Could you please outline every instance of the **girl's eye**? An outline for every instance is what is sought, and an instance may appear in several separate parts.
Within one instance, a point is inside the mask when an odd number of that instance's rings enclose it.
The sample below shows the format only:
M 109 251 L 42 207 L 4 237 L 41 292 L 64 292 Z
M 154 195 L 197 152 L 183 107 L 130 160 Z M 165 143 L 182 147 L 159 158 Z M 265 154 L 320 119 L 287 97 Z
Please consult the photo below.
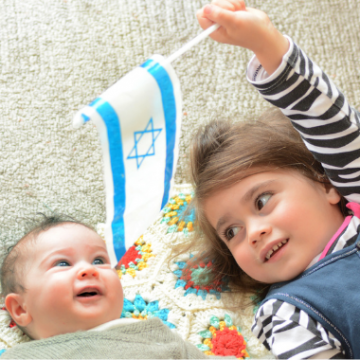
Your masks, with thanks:
M 56 266 L 63 267 L 70 266 L 69 262 L 63 260 L 58 262 L 54 265 Z
M 227 240 L 230 240 L 239 232 L 240 228 L 238 227 L 232 227 L 228 228 L 225 232 L 225 234 L 224 234 Z
M 103 259 L 99 258 L 96 258 L 93 262 L 92 264 L 95 265 L 101 265 L 105 263 Z
M 268 193 L 264 193 L 266 194 L 261 194 L 255 201 L 256 208 L 259 210 L 261 210 L 266 204 L 269 200 L 271 198 L 272 194 Z

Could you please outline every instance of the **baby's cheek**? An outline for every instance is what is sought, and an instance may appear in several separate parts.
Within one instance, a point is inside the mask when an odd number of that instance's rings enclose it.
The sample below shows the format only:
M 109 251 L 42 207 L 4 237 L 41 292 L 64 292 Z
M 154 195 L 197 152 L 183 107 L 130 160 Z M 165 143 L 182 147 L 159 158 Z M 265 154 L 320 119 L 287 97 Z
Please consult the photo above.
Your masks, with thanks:
M 63 276 L 56 276 L 48 281 L 43 283 L 42 292 L 43 300 L 55 307 L 56 304 L 62 305 L 68 301 L 73 298 L 73 284 L 69 281 L 67 277 Z
M 107 280 L 107 285 L 108 297 L 110 304 L 110 306 L 116 316 L 116 318 L 118 314 L 120 316 L 122 311 L 123 305 L 123 291 L 120 280 L 117 275 L 115 271 L 114 272 L 114 273 L 109 276 Z
M 29 292 L 29 298 L 32 303 L 30 307 L 33 318 L 36 323 L 39 324 L 45 328 L 49 328 L 49 322 L 54 323 L 58 321 L 63 321 L 64 309 L 69 308 L 71 300 L 72 288 L 60 279 L 53 281 L 53 279 L 43 279 L 38 282 L 37 286 L 31 289 L 31 295 Z
M 123 298 L 123 291 L 120 280 L 117 275 L 116 273 L 115 275 L 112 279 L 111 284 L 111 288 L 114 299 L 114 300 L 118 300 Z

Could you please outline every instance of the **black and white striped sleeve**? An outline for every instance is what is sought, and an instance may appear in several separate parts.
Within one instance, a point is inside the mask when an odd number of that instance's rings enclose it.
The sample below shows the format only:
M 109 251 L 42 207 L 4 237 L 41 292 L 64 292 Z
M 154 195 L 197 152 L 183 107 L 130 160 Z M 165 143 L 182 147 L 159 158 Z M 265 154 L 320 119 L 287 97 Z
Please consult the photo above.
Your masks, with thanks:
M 264 303 L 257 312 L 252 329 L 252 331 L 267 348 L 279 359 L 291 359 L 320 358 L 325 359 L 340 358 L 344 358 L 340 342 L 330 333 L 325 330 L 321 325 L 313 319 L 305 312 L 288 303 L 279 300 L 273 299 Z
M 284 57 L 281 66 L 269 77 L 255 57 L 250 61 L 247 72 L 248 79 L 266 100 L 278 107 L 291 121 L 294 127 L 300 134 L 305 144 L 317 160 L 321 162 L 332 183 L 348 201 L 360 202 L 360 140 L 359 125 L 360 113 L 349 105 L 343 94 L 339 91 L 332 81 L 290 38 L 290 49 Z

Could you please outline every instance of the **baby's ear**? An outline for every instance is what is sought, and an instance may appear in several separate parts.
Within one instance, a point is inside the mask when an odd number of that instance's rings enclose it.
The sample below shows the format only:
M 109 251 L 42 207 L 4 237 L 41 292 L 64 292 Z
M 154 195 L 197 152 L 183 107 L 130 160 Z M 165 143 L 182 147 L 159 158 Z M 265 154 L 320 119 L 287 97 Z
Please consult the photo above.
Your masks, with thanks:
M 24 304 L 24 300 L 22 296 L 20 294 L 12 293 L 11 293 L 6 296 L 5 301 L 5 305 L 11 317 L 15 322 L 18 325 L 22 327 L 26 327 L 32 320 L 32 316 L 28 313 L 26 305 Z

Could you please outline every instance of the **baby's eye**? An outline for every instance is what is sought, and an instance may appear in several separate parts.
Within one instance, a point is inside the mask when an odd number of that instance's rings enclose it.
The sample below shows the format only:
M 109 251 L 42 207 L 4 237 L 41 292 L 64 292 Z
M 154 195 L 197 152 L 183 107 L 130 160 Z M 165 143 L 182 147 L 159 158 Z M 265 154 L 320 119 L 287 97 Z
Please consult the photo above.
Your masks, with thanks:
M 225 234 L 224 234 L 227 240 L 230 240 L 239 232 L 240 228 L 238 227 L 232 227 L 228 228 L 225 232 Z
M 96 258 L 93 262 L 92 264 L 95 265 L 101 265 L 105 263 L 103 259 L 101 258 Z
M 255 205 L 258 210 L 260 210 L 264 207 L 271 197 L 273 195 L 270 193 L 263 193 L 265 194 L 261 194 L 255 201 Z
M 62 260 L 60 261 L 59 261 L 54 265 L 57 266 L 61 267 L 70 266 L 69 262 Z

